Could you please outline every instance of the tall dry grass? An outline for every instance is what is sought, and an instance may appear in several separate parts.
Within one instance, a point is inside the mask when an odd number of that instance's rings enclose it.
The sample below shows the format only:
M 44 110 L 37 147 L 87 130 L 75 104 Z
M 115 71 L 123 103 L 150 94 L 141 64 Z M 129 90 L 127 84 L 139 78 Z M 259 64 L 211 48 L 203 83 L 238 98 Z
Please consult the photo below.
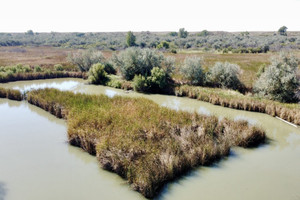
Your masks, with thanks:
M 0 98 L 7 98 L 11 100 L 14 100 L 21 101 L 24 97 L 20 91 L 18 90 L 9 89 L 1 88 L 0 86 Z
M 71 92 L 63 92 L 53 89 L 45 89 L 28 92 L 28 101 L 57 116 L 67 119 L 68 127 L 68 136 L 70 144 L 80 147 L 91 154 L 96 155 L 102 168 L 115 172 L 127 180 L 132 187 L 148 198 L 154 197 L 159 191 L 163 184 L 179 176 L 186 171 L 200 165 L 206 165 L 227 155 L 232 146 L 239 146 L 246 147 L 258 145 L 265 140 L 265 132 L 259 128 L 250 125 L 244 121 L 236 122 L 226 119 L 220 120 L 214 116 L 207 116 L 164 108 L 149 100 L 141 98 L 109 97 L 102 95 L 75 94 Z
M 214 104 L 214 105 L 218 105 L 235 109 L 250 111 L 265 113 L 270 115 L 274 117 L 277 116 L 281 118 L 297 125 L 300 125 L 300 104 L 289 104 L 281 103 L 265 99 L 258 98 L 244 95 L 234 91 L 230 90 L 226 90 L 215 88 L 196 87 L 194 86 L 183 85 L 175 88 L 175 92 L 176 96 L 185 96 Z

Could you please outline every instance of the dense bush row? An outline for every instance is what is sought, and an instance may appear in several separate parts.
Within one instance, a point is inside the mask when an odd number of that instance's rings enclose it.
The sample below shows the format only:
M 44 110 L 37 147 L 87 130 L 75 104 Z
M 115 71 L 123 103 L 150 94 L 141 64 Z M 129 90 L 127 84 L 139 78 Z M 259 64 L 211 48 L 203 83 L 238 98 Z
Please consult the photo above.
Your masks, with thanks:
M 277 51 L 281 49 L 299 49 L 300 45 L 300 34 L 297 32 L 287 34 L 287 36 L 273 32 L 265 33 L 247 33 L 211 32 L 205 31 L 199 32 L 187 33 L 184 29 L 178 32 L 163 33 L 145 32 L 134 33 L 135 38 L 133 44 L 128 45 L 126 39 L 127 32 L 109 33 L 59 33 L 55 32 L 47 33 L 34 33 L 30 34 L 20 33 L 0 33 L 0 46 L 42 46 L 46 45 L 58 47 L 85 48 L 96 48 L 102 50 L 118 50 L 125 49 L 126 47 L 135 45 L 142 48 L 149 47 L 147 48 L 169 49 L 173 50 L 178 48 L 183 49 L 192 49 L 215 50 L 227 52 L 252 53 L 261 53 L 269 51 L 267 50 Z

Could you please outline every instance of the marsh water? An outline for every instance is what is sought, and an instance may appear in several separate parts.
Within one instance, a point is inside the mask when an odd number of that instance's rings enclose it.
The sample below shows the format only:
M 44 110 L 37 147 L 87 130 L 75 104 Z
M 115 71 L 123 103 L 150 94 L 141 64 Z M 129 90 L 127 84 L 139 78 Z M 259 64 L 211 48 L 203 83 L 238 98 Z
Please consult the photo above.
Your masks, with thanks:
M 267 133 L 268 143 L 257 148 L 249 149 L 233 148 L 229 156 L 209 167 L 200 167 L 174 181 L 165 186 L 157 199 L 270 199 L 275 200 L 300 199 L 300 129 L 296 128 L 266 114 L 249 112 L 230 109 L 191 99 L 162 95 L 148 95 L 125 91 L 102 86 L 87 85 L 85 80 L 78 79 L 54 79 L 50 80 L 43 80 L 16 82 L 0 85 L 2 87 L 17 89 L 24 91 L 40 88 L 51 87 L 76 92 L 94 94 L 104 94 L 110 97 L 117 95 L 148 98 L 163 106 L 178 110 L 194 111 L 207 115 L 216 115 L 221 118 L 226 117 L 236 120 L 243 119 L 262 127 Z M 98 164 L 96 158 L 78 148 L 67 145 L 67 129 L 66 122 L 53 116 L 45 111 L 29 104 L 24 101 L 18 102 L 0 98 L 0 200 L 41 200 L 54 199 L 58 200 L 105 199 L 144 199 L 139 193 L 132 191 L 125 181 L 115 174 L 101 169 Z

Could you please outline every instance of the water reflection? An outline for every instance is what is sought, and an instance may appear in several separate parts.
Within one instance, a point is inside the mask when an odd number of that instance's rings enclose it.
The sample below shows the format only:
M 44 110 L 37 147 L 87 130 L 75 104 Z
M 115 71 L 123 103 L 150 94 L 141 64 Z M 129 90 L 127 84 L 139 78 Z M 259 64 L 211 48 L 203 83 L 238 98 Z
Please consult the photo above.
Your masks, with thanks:
M 105 95 L 106 95 L 111 98 L 118 94 L 119 96 L 119 93 L 115 91 L 110 89 L 106 89 L 105 91 Z

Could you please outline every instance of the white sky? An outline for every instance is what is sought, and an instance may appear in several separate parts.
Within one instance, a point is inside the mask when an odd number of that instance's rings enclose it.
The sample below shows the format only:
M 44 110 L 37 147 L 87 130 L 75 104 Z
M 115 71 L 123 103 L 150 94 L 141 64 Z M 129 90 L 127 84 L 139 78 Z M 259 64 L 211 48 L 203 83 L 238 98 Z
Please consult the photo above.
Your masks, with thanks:
M 200 31 L 206 29 L 210 31 L 277 31 L 279 27 L 284 25 L 288 27 L 288 31 L 300 31 L 300 0 L 202 0 L 114 0 L 8 0 L 0 0 L 0 32 L 24 32 L 31 29 L 35 32 L 48 32 L 52 31 L 63 32 L 91 32 L 114 31 L 178 31 L 178 29 L 183 27 L 189 31 Z

